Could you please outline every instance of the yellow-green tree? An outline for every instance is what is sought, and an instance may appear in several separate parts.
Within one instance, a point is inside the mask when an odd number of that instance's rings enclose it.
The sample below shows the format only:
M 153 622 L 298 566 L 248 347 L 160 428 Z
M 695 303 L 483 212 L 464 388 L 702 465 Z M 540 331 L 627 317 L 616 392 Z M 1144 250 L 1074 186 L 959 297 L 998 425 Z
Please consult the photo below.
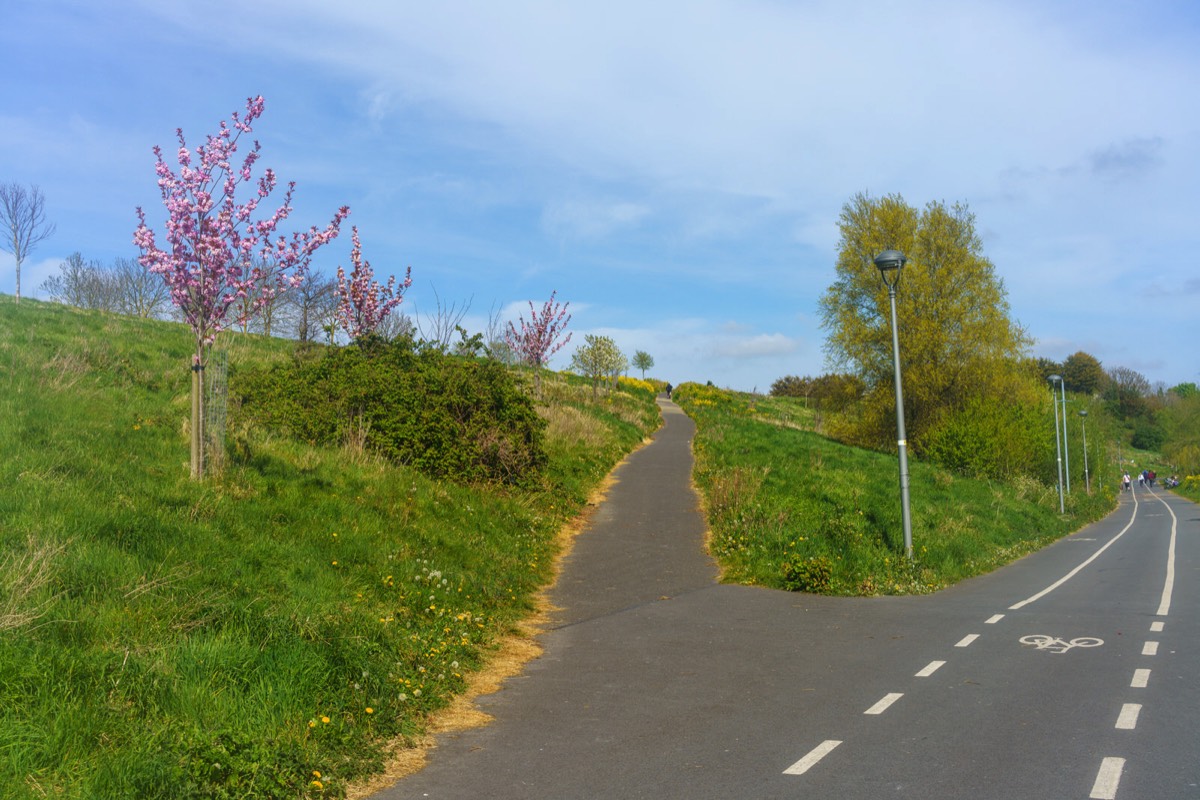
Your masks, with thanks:
M 831 365 L 861 377 L 868 389 L 860 411 L 850 423 L 849 436 L 861 444 L 879 448 L 894 447 L 895 419 L 892 349 L 888 292 L 872 259 L 886 249 L 901 250 L 908 258 L 899 282 L 897 306 L 908 441 L 914 452 L 921 452 L 935 430 L 982 399 L 1036 408 L 1047 402 L 1040 381 L 1021 365 L 1032 342 L 1024 330 L 1011 319 L 1005 288 L 991 261 L 984 254 L 973 215 L 965 204 L 932 202 L 919 211 L 896 194 L 875 199 L 861 192 L 843 206 L 839 222 L 840 238 L 835 280 L 819 301 L 822 324 L 828 333 L 825 349 Z

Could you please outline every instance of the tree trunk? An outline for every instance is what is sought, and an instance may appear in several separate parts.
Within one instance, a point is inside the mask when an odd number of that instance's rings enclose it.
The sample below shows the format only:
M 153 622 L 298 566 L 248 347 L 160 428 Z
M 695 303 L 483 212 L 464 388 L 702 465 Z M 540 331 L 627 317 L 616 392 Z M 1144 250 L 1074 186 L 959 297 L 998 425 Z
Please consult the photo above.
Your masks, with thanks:
M 200 480 L 204 477 L 204 454 L 205 448 L 204 425 L 204 417 L 203 344 L 198 346 L 192 369 L 193 373 L 192 382 L 191 454 L 191 475 L 193 479 Z

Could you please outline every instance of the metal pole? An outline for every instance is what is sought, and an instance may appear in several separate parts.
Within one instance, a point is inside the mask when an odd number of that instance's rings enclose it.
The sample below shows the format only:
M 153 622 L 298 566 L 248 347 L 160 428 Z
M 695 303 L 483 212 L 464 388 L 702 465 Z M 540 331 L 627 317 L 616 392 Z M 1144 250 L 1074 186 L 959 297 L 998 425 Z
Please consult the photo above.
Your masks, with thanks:
M 1081 411 L 1081 425 L 1084 454 L 1085 480 L 1087 493 L 1090 495 L 1090 475 L 1088 467 L 1088 460 L 1086 436 L 1086 411 Z
M 891 316 L 893 345 L 898 444 L 903 531 L 906 557 L 911 561 L 913 557 L 909 489 L 909 480 L 906 450 L 906 440 L 900 359 L 897 321 L 896 298 L 896 287 L 889 283 L 889 297 L 891 308 Z
M 1065 392 L 1065 379 L 1060 381 L 1062 400 L 1062 413 L 1063 441 L 1065 468 L 1065 489 L 1067 494 L 1071 492 L 1070 483 L 1069 452 L 1068 422 L 1067 407 Z
M 1065 508 L 1063 494 L 1063 472 L 1062 457 L 1058 416 L 1058 401 L 1052 385 L 1052 404 L 1054 409 L 1055 421 L 1056 449 L 1058 473 L 1058 491 L 1060 499 L 1060 514 L 1065 512 Z

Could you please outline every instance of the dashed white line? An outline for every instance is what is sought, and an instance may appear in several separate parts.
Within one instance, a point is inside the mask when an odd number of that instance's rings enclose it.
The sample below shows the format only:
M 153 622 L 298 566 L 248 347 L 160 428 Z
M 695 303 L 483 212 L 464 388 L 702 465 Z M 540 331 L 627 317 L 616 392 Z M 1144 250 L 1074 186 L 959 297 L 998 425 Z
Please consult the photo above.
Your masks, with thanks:
M 1135 704 L 1129 703 L 1123 705 L 1115 726 L 1116 729 L 1125 730 L 1135 730 L 1139 714 L 1142 707 L 1140 704 Z
M 1134 672 L 1133 678 L 1130 684 L 1131 688 L 1146 688 L 1147 686 L 1151 671 L 1150 669 L 1136 669 Z
M 945 665 L 946 661 L 933 661 L 916 674 L 915 677 L 929 677 L 941 667 Z
M 840 740 L 826 740 L 811 751 L 801 759 L 784 771 L 785 775 L 802 775 L 843 742 Z
M 901 693 L 889 693 L 883 698 L 870 708 L 863 713 L 866 715 L 877 715 L 881 714 L 886 710 L 894 703 L 904 695 Z
M 1004 618 L 1005 614 L 995 614 L 987 620 L 986 619 L 985 624 L 995 624 Z
M 1089 796 L 1090 800 L 1115 800 L 1118 787 L 1125 762 L 1124 758 L 1108 757 L 1104 758 Z
M 1153 656 L 1157 655 L 1158 647 L 1159 643 L 1155 641 L 1147 641 L 1144 645 L 1142 653 L 1143 656 Z
M 1160 621 L 1156 621 L 1151 623 L 1151 627 L 1150 628 L 1151 632 L 1162 632 L 1164 629 L 1164 622 Z
M 955 646 L 959 648 L 964 648 L 972 644 L 975 640 L 979 638 L 979 634 L 970 634 L 958 642 Z

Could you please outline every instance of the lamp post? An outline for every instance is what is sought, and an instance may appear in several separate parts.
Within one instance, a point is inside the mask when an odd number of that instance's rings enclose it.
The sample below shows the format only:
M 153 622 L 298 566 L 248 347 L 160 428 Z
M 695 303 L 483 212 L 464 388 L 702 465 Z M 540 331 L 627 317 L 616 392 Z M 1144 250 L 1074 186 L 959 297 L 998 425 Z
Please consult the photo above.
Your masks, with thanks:
M 1063 473 L 1062 454 L 1060 440 L 1060 433 L 1058 417 L 1058 400 L 1054 385 L 1062 381 L 1061 376 L 1054 374 L 1047 377 L 1052 386 L 1052 403 L 1054 410 L 1055 421 L 1056 451 L 1058 471 L 1058 491 L 1060 499 L 1060 514 L 1065 512 L 1065 508 L 1063 494 Z
M 1062 411 L 1063 447 L 1064 463 L 1065 485 L 1065 490 L 1067 494 L 1071 494 L 1069 455 L 1069 448 L 1067 404 L 1065 394 L 1065 379 L 1060 379 L 1059 383 L 1061 392 Z
M 1090 475 L 1088 467 L 1088 459 L 1086 439 L 1086 420 L 1088 413 L 1086 409 L 1078 411 L 1081 421 L 1081 426 L 1084 455 L 1085 477 L 1086 491 L 1090 496 Z
M 901 252 L 889 249 L 875 257 L 874 263 L 880 271 L 881 277 L 888 290 L 891 309 L 891 322 L 893 346 L 897 425 L 897 439 L 899 458 L 902 522 L 906 557 L 911 561 L 913 556 L 909 491 L 909 481 L 906 448 L 906 440 L 896 306 L 896 290 L 900 277 L 901 269 L 908 260 Z

